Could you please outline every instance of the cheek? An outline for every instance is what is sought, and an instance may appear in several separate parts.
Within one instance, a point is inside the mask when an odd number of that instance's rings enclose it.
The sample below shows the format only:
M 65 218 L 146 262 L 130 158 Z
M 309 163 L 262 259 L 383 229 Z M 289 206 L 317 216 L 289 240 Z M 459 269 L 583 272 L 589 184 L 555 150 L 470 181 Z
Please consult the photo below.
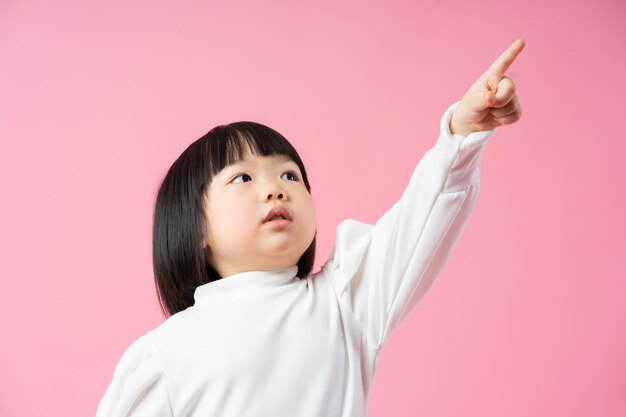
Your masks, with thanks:
M 259 214 L 255 211 L 253 206 L 244 202 L 241 198 L 234 198 L 231 196 L 225 195 L 220 198 L 214 208 L 214 217 L 211 219 L 217 230 L 223 231 L 220 236 L 228 236 L 228 233 L 232 234 L 240 234 L 244 233 L 252 227 L 256 221 L 260 221 Z
M 311 196 L 307 193 L 306 197 L 303 201 L 305 202 L 303 209 L 304 214 L 305 212 L 308 229 L 315 231 L 316 227 L 316 215 L 313 201 Z

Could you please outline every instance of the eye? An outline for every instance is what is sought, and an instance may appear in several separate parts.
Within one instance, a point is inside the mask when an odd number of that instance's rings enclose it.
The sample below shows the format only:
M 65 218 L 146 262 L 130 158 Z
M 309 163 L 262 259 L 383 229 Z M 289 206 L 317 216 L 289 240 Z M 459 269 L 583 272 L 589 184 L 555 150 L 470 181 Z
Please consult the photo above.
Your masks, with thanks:
M 293 177 L 293 181 L 297 181 L 297 177 L 298 178 L 295 172 L 291 171 L 288 171 L 283 174 L 283 175 L 285 174 L 289 175 Z
M 240 177 L 246 177 L 251 179 L 251 177 L 247 174 L 243 173 L 239 173 L 241 174 L 238 174 L 234 177 L 233 182 L 233 183 L 237 183 L 239 182 L 234 180 Z
M 249 180 L 253 180 L 252 179 L 248 174 L 243 173 L 239 173 L 234 177 L 232 181 L 234 183 L 238 183 L 247 182 L 249 181 L 237 181 L 238 178 L 249 178 Z M 288 175 L 287 179 L 289 179 L 293 181 L 298 181 L 298 177 L 296 173 L 293 171 L 286 171 L 281 177 L 281 178 L 286 175 Z

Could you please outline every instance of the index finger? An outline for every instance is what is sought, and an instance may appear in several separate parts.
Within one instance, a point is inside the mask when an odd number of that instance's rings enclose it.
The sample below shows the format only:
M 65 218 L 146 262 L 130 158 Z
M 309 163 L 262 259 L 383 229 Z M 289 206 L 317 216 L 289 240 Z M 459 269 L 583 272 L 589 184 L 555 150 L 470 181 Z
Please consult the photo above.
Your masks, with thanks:
M 517 56 L 522 50 L 526 44 L 522 38 L 519 38 L 510 45 L 492 64 L 486 72 L 491 75 L 496 75 L 500 80 L 505 74 L 505 73 Z

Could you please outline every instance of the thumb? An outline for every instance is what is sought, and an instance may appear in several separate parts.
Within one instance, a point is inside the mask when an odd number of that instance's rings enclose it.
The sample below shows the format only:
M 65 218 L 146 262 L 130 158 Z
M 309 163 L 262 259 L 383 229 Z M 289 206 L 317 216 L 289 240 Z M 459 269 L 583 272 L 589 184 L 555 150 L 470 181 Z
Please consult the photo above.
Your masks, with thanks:
M 480 112 L 485 110 L 494 105 L 496 101 L 496 97 L 494 93 L 490 91 L 482 91 L 480 92 L 476 92 L 470 95 L 468 98 L 469 109 L 474 112 Z

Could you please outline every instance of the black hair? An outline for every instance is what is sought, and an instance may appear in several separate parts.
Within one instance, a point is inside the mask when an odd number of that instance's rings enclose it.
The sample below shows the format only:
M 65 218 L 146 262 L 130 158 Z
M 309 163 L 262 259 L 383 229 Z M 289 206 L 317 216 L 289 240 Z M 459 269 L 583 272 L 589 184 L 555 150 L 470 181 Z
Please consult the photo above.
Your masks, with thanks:
M 199 286 L 223 278 L 208 262 L 203 244 L 208 224 L 203 202 L 205 194 L 214 176 L 227 166 L 243 158 L 248 147 L 253 153 L 265 156 L 280 154 L 287 156 L 299 166 L 307 192 L 311 192 L 305 168 L 297 152 L 285 137 L 270 127 L 252 121 L 241 121 L 217 126 L 188 146 L 170 167 L 161 183 L 155 202 L 153 222 L 153 270 L 158 299 L 164 316 L 176 314 L 193 305 L 195 289 Z M 309 275 L 314 264 L 316 236 L 298 262 L 297 276 L 302 279 Z

